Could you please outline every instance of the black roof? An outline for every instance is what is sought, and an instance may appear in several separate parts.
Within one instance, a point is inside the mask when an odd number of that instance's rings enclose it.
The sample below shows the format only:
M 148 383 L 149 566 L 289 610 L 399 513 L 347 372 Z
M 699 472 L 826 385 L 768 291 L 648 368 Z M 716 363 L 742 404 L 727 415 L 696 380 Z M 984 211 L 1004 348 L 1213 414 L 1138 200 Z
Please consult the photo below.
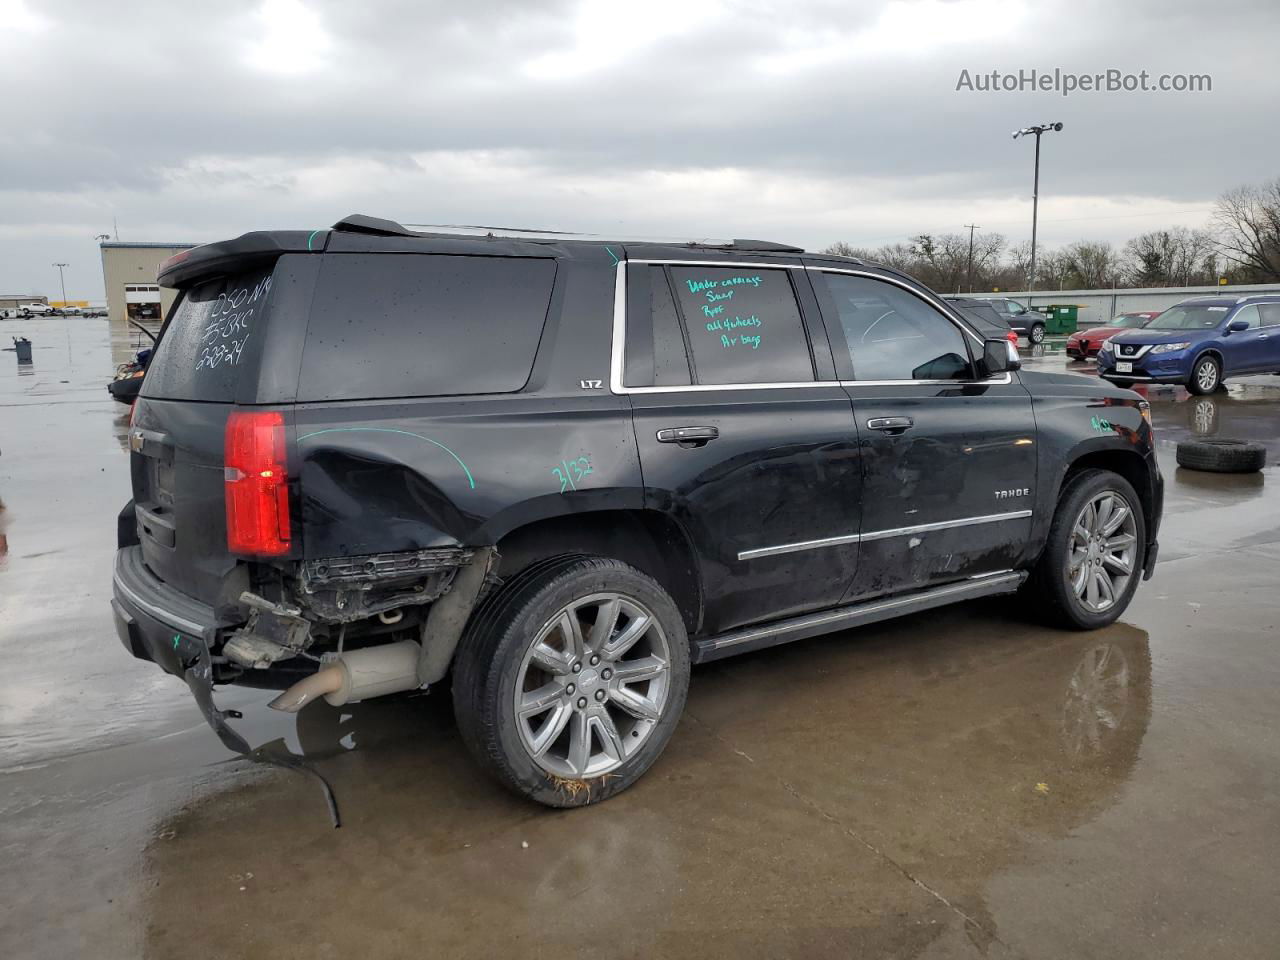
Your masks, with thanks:
M 425 231 L 413 230 L 397 222 L 361 214 L 352 214 L 332 225 L 334 231 L 386 236 L 435 238 L 465 236 L 502 237 L 549 243 L 572 241 L 602 243 L 620 243 L 626 241 L 626 237 L 608 238 L 544 229 L 474 225 L 442 225 Z M 682 245 L 723 249 L 793 253 L 805 252 L 803 248 L 767 240 L 736 239 L 724 242 L 703 240 L 667 241 L 663 245 Z
M 158 279 L 164 286 L 179 287 L 199 279 L 268 262 L 285 253 L 356 252 L 406 252 L 475 255 L 477 242 L 484 244 L 486 255 L 549 258 L 568 256 L 611 257 L 614 263 L 629 259 L 670 259 L 711 260 L 726 254 L 754 254 L 762 256 L 793 257 L 807 252 L 801 247 L 765 240 L 661 240 L 620 237 L 614 238 L 551 231 L 469 225 L 440 225 L 418 230 L 394 221 L 355 213 L 340 220 L 330 229 L 253 231 L 232 239 L 207 244 L 183 251 L 161 264 Z M 817 259 L 862 265 L 860 260 L 820 254 Z

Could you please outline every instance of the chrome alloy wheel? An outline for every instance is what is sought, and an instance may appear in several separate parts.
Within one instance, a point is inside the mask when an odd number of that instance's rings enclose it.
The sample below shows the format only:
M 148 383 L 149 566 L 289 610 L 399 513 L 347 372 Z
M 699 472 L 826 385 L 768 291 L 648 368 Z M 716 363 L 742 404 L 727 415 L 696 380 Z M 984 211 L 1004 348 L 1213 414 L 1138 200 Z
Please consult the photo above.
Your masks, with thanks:
M 1213 360 L 1206 358 L 1197 365 L 1195 373 L 1197 385 L 1201 390 L 1207 393 L 1213 391 L 1217 386 L 1219 376 L 1217 366 Z
M 600 776 L 618 768 L 643 745 L 663 715 L 669 692 L 670 653 L 667 638 L 656 616 L 636 600 L 613 593 L 598 593 L 576 600 L 556 613 L 541 629 L 523 656 L 516 680 L 514 708 L 521 742 L 535 763 L 550 774 L 575 779 Z
M 1112 607 L 1123 594 L 1133 573 L 1137 549 L 1136 522 L 1133 512 L 1122 496 L 1111 490 L 1104 490 L 1088 501 L 1076 518 L 1069 541 L 1068 574 L 1075 595 L 1089 612 L 1100 613 Z

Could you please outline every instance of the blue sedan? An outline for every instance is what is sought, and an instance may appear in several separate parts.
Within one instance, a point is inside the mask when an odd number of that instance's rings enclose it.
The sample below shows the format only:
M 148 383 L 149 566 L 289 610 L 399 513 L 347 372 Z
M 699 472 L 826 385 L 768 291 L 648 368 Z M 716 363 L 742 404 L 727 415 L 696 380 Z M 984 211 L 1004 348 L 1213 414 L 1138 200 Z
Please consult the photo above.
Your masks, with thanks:
M 1233 298 L 1209 297 L 1184 301 L 1159 315 L 1142 329 L 1122 332 L 1104 342 L 1098 356 L 1099 375 L 1120 386 L 1131 386 L 1134 382 L 1184 384 L 1192 394 L 1211 394 L 1228 376 L 1280 372 L 1280 294 Z

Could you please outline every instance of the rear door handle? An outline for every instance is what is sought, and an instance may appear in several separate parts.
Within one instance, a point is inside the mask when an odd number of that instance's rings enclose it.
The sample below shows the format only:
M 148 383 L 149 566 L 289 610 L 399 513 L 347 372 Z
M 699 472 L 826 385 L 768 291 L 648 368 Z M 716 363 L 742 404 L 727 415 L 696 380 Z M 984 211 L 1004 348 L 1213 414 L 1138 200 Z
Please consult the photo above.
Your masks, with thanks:
M 896 417 L 890 417 L 872 418 L 867 421 L 867 427 L 873 430 L 882 431 L 893 434 L 900 434 L 913 426 L 914 422 L 910 417 L 900 416 Z
M 699 447 L 719 437 L 718 427 L 710 426 L 686 426 L 688 427 L 664 428 L 657 431 L 656 436 L 657 441 L 661 443 L 676 443 L 683 447 Z

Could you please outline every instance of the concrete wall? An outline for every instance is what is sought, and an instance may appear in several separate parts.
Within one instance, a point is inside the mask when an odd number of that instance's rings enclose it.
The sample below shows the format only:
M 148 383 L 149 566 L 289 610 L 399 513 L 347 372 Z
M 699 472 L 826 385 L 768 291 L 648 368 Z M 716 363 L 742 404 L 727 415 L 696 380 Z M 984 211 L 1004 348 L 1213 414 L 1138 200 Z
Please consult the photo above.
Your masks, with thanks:
M 1280 284 L 1098 290 L 1029 291 L 1003 291 L 998 294 L 965 294 L 960 296 L 988 297 L 993 296 L 1010 298 L 1033 307 L 1043 307 L 1052 304 L 1075 304 L 1080 306 L 1079 323 L 1082 328 L 1101 325 L 1117 314 L 1134 311 L 1163 310 L 1185 299 L 1204 296 L 1238 297 L 1253 294 L 1280 294 Z
M 156 284 L 158 266 L 163 261 L 181 251 L 190 248 L 190 244 L 134 243 L 112 241 L 100 243 L 109 320 L 122 323 L 126 315 L 125 302 L 125 284 Z M 162 308 L 161 315 L 166 314 L 175 299 L 176 291 L 161 287 L 160 298 Z

